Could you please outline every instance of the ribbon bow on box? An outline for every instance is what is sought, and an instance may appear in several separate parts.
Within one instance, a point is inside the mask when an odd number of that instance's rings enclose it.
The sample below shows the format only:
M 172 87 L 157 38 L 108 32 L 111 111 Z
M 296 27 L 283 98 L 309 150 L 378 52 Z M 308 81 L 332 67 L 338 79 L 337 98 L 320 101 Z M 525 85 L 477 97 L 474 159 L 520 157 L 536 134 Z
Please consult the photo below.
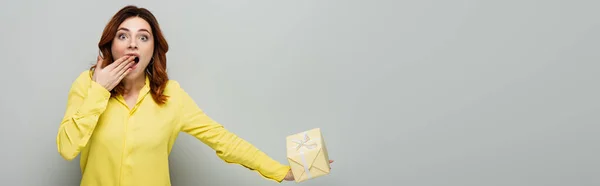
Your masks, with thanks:
M 293 140 L 291 141 L 297 144 L 297 146 L 295 148 L 297 151 L 301 149 L 300 148 L 304 147 L 309 150 L 310 150 L 314 149 L 318 147 L 318 145 L 316 142 L 312 141 L 310 137 L 307 133 L 308 132 L 304 132 L 304 139 L 302 140 Z

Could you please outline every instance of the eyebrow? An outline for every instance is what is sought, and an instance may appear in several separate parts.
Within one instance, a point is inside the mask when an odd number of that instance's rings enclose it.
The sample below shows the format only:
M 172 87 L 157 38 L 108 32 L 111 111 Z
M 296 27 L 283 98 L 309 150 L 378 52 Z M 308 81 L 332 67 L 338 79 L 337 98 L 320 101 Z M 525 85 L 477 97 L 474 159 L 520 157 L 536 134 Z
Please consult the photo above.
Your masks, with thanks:
M 152 33 L 146 29 L 142 29 L 144 28 L 137 30 L 139 31 L 144 31 L 149 33 L 150 34 Z M 122 30 L 127 31 L 131 31 L 129 29 L 125 28 L 120 28 L 116 31 Z

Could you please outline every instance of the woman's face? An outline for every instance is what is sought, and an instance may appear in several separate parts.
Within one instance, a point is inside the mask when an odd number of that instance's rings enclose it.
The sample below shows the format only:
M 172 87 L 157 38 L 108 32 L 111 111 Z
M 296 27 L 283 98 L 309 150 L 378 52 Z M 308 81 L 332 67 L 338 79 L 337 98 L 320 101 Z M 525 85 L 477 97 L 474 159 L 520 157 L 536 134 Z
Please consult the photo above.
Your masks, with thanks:
M 133 69 L 126 78 L 129 79 L 137 77 L 144 74 L 145 69 L 148 65 L 153 56 L 154 48 L 154 42 L 151 27 L 144 19 L 137 17 L 132 17 L 127 19 L 119 25 L 115 38 L 113 40 L 111 49 L 114 60 L 126 55 L 133 55 L 139 58 L 138 62 L 132 67 Z

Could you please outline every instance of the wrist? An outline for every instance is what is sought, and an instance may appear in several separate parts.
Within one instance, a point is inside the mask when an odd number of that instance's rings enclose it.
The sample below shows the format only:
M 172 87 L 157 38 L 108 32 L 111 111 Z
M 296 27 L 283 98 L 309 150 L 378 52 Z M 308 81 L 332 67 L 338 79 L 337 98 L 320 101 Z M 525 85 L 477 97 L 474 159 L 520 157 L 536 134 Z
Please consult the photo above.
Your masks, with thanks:
M 111 90 L 107 88 L 108 87 L 95 81 L 93 81 L 90 83 L 90 87 L 92 91 L 95 91 L 102 92 L 103 95 L 107 95 L 106 94 L 110 95 L 110 92 Z
M 289 181 L 293 181 L 294 179 L 293 173 L 292 173 L 291 169 L 289 169 L 285 177 L 284 176 L 284 180 Z

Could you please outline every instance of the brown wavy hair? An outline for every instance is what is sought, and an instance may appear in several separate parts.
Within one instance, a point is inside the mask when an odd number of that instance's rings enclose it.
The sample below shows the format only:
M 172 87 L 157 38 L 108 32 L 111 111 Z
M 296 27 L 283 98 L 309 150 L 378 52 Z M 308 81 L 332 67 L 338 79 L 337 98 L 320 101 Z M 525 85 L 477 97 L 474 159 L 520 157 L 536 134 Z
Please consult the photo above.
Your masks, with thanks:
M 167 96 L 163 94 L 164 90 L 169 79 L 166 70 L 166 63 L 167 61 L 166 54 L 169 48 L 167 41 L 164 37 L 157 20 L 153 14 L 149 10 L 132 5 L 128 5 L 119 10 L 110 20 L 105 27 L 99 42 L 98 45 L 101 55 L 103 58 L 105 66 L 113 63 L 113 57 L 111 51 L 112 42 L 116 35 L 119 25 L 127 19 L 131 17 L 138 17 L 143 19 L 149 23 L 153 34 L 154 41 L 154 47 L 153 58 L 146 70 L 146 75 L 148 76 L 150 84 L 150 92 L 154 101 L 160 105 L 164 104 L 167 100 Z M 124 87 L 122 83 L 119 83 L 111 92 L 112 96 L 120 95 L 124 93 Z M 90 68 L 91 73 L 96 66 L 95 65 Z

